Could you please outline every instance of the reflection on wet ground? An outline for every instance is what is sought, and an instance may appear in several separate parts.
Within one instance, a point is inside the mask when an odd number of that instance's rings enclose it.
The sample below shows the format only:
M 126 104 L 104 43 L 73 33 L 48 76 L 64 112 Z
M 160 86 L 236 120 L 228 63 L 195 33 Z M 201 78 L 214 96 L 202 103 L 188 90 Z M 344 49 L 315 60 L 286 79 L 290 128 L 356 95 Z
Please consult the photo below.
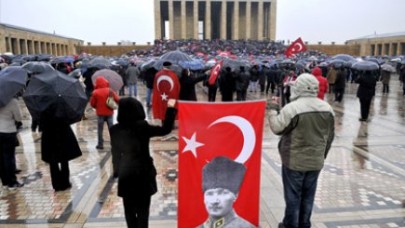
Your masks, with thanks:
M 391 92 L 383 95 L 381 83 L 377 87 L 377 92 L 372 104 L 369 122 L 358 122 L 360 110 L 358 100 L 355 96 L 357 85 L 348 83 L 343 103 L 333 103 L 333 94 L 327 94 L 326 100 L 333 106 L 336 113 L 336 137 L 319 180 L 313 216 L 313 227 L 405 227 L 405 119 L 404 98 L 398 77 L 393 75 L 390 86 Z M 81 157 L 70 162 L 72 189 L 55 193 L 51 185 L 48 165 L 41 160 L 40 153 L 41 134 L 30 130 L 30 116 L 21 100 L 21 106 L 24 112 L 24 128 L 19 134 L 21 145 L 17 149 L 17 166 L 23 171 L 17 177 L 24 182 L 25 186 L 17 190 L 0 189 L 0 227 L 125 227 L 123 208 L 121 199 L 117 195 L 117 182 L 111 178 L 111 154 L 106 142 L 104 151 L 95 149 L 97 141 L 96 116 L 90 108 L 87 112 L 88 119 L 72 125 L 83 152 Z M 176 227 L 177 207 L 177 129 L 171 135 L 153 140 L 152 149 L 158 172 L 159 191 L 153 198 L 150 218 L 152 227 Z M 278 137 L 270 132 L 266 122 L 264 130 L 261 189 L 260 227 L 275 227 L 282 218 L 284 209 L 280 171 L 280 160 L 277 149 Z M 267 95 L 257 92 L 248 94 L 248 99 L 269 99 Z M 198 100 L 203 101 L 208 99 L 198 84 Z M 145 89 L 141 88 L 139 97 L 144 103 Z M 104 137 L 108 139 L 108 133 L 105 129 Z

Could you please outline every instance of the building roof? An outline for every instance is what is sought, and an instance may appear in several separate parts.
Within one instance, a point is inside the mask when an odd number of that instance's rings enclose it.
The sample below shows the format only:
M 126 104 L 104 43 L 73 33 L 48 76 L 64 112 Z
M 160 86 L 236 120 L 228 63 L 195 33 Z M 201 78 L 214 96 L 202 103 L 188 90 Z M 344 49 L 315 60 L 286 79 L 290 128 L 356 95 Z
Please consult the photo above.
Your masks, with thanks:
M 51 36 L 63 38 L 68 39 L 72 39 L 80 41 L 84 41 L 76 38 L 75 38 L 64 36 L 53 33 L 49 33 L 41 31 L 28 28 L 17 26 L 9 24 L 4 23 L 0 23 L 0 26 L 3 26 L 7 28 L 19 30 L 40 34 Z
M 361 37 L 349 40 L 347 41 L 357 40 L 368 39 L 381 38 L 396 37 L 400 37 L 405 36 L 405 32 L 398 32 L 394 33 L 389 33 L 377 34 L 377 33 Z

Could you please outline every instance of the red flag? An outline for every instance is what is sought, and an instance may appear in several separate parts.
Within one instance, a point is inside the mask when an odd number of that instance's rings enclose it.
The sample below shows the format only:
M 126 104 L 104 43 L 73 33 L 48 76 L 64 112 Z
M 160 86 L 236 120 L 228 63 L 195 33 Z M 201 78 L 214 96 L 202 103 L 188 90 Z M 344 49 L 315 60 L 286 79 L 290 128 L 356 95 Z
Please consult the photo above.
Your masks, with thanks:
M 212 68 L 209 79 L 208 78 L 208 83 L 209 85 L 213 85 L 215 84 L 218 77 L 223 64 L 223 60 L 220 61 Z
M 243 165 L 246 169 L 233 209 L 242 218 L 255 226 L 259 225 L 259 209 L 260 177 L 261 152 L 263 125 L 265 109 L 265 101 L 223 103 L 184 102 L 180 100 L 179 105 L 179 183 L 178 206 L 178 228 L 197 227 L 207 221 L 208 215 L 204 200 L 202 168 L 215 158 L 223 156 Z M 229 179 L 232 179 L 230 174 Z
M 156 73 L 154 80 L 153 88 L 152 105 L 153 117 L 156 119 L 164 120 L 167 107 L 167 103 L 168 99 L 179 99 L 180 85 L 179 80 L 175 72 L 169 69 L 163 69 Z
M 285 54 L 287 58 L 291 56 L 292 55 L 296 54 L 300 52 L 306 51 L 307 49 L 301 38 L 299 38 L 296 40 L 286 49 Z

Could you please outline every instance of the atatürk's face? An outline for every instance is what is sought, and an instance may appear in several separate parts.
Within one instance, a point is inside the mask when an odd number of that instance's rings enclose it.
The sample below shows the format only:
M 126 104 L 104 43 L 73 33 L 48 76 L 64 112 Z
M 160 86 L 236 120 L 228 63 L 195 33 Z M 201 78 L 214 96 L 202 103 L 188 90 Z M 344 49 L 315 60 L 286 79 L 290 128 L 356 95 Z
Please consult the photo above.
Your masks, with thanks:
M 204 200 L 206 208 L 207 211 L 209 215 L 215 218 L 218 218 L 223 217 L 231 211 L 232 211 L 233 205 L 236 199 L 236 197 L 234 193 L 226 189 L 220 188 L 216 188 L 214 189 L 209 189 L 205 191 L 204 196 Z

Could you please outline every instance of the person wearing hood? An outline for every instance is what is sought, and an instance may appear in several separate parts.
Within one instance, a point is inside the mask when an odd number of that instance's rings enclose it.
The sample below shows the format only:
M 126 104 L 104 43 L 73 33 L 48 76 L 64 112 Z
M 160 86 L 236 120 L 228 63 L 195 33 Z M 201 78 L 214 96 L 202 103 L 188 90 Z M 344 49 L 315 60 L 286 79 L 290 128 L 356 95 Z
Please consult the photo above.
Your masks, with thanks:
M 278 100 L 273 100 L 270 105 L 269 118 L 269 124 L 272 131 L 277 135 L 281 136 L 278 148 L 282 163 L 282 177 L 286 207 L 283 221 L 279 225 L 279 227 L 311 227 L 310 221 L 319 174 L 324 165 L 324 161 L 327 156 L 334 138 L 334 112 L 331 106 L 326 102 L 317 98 L 319 83 L 317 79 L 311 74 L 305 73 L 299 76 L 296 81 L 291 87 L 291 102 L 285 105 L 279 112 L 272 109 L 274 107 L 278 107 Z
M 129 228 L 138 227 L 148 227 L 149 211 L 151 200 L 151 196 L 157 192 L 156 171 L 149 149 L 150 139 L 156 136 L 163 136 L 168 134 L 172 131 L 176 114 L 175 104 L 177 100 L 169 99 L 167 103 L 168 107 L 166 111 L 162 126 L 158 126 L 150 125 L 145 119 L 145 111 L 141 102 L 136 99 L 131 97 L 120 99 L 119 103 L 117 121 L 118 123 L 110 128 L 113 165 L 113 170 L 118 176 L 118 196 L 122 197 L 127 225 Z
M 319 82 L 318 93 L 317 97 L 322 100 L 324 100 L 325 93 L 328 91 L 328 82 L 326 78 L 322 76 L 322 72 L 321 68 L 317 67 L 313 68 L 311 73 L 313 74 L 318 81 Z
M 98 143 L 96 147 L 98 149 L 104 149 L 104 141 L 103 137 L 104 123 L 106 121 L 109 129 L 113 124 L 113 116 L 114 110 L 110 108 L 106 105 L 106 102 L 111 93 L 113 97 L 115 102 L 118 103 L 119 97 L 113 90 L 109 88 L 109 82 L 103 77 L 96 77 L 95 88 L 90 99 L 90 105 L 96 110 L 96 114 L 98 117 L 98 123 L 97 127 L 98 135 Z

